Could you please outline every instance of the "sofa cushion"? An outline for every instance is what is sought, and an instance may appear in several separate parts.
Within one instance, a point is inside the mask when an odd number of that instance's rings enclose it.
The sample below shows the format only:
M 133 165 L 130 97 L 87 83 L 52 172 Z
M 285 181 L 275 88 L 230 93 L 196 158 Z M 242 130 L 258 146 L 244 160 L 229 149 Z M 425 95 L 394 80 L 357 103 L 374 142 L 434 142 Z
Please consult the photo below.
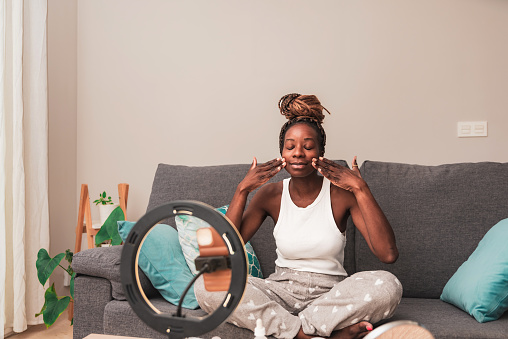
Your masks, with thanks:
M 402 298 L 401 302 L 395 312 L 393 317 L 382 322 L 388 322 L 402 320 L 406 320 L 415 321 L 430 331 L 436 339 L 454 339 L 458 338 L 491 339 L 507 338 L 508 320 L 508 312 L 497 321 L 480 324 L 473 318 L 461 310 L 454 306 L 437 299 L 406 298 Z
M 370 161 L 365 161 L 361 168 L 362 175 L 368 184 L 374 196 L 390 222 L 394 230 L 399 251 L 399 257 L 396 263 L 389 265 L 383 264 L 372 254 L 360 232 L 356 232 L 356 267 L 357 271 L 385 269 L 395 274 L 403 284 L 405 297 L 439 298 L 444 286 L 449 279 L 474 250 L 487 231 L 500 220 L 508 217 L 508 163 L 495 163 L 489 162 L 453 164 L 437 166 L 427 166 Z
M 175 215 L 175 221 L 178 232 L 178 236 L 186 262 L 193 275 L 198 273 L 195 266 L 195 260 L 199 255 L 199 248 L 196 236 L 197 229 L 210 227 L 210 224 L 203 220 L 194 216 L 184 215 Z M 263 277 L 260 265 L 254 250 L 249 241 L 245 245 L 245 250 L 247 257 L 249 275 L 260 278 L 264 278 Z M 224 215 L 226 214 L 229 205 L 224 205 L 215 209 Z
M 450 303 L 462 309 L 474 317 L 477 321 L 481 323 L 498 319 L 508 308 L 508 219 L 504 219 L 489 230 L 471 256 L 459 268 L 446 285 L 441 296 L 442 300 Z
M 151 192 L 147 209 L 149 211 L 157 207 L 175 200 L 197 200 L 212 206 L 222 206 L 229 204 L 239 182 L 243 179 L 249 168 L 248 164 L 238 165 L 200 166 L 188 166 L 159 164 L 155 174 Z M 168 220 L 167 222 L 174 226 L 174 220 Z
M 175 200 L 197 200 L 213 206 L 222 206 L 230 203 L 237 186 L 247 173 L 251 165 L 245 164 L 210 166 L 190 166 L 159 164 L 155 174 L 147 210 L 147 212 L 157 207 Z M 263 276 L 268 276 L 274 272 L 276 255 L 273 234 L 274 223 L 271 218 L 267 218 L 250 241 L 256 253 L 261 266 Z M 349 227 L 346 236 L 348 240 L 346 244 L 344 265 L 347 272 L 351 274 L 355 272 L 354 263 L 354 227 Z M 268 181 L 271 182 L 278 182 L 290 176 L 284 169 Z M 172 218 L 161 221 L 175 227 L 175 222 Z M 348 167 L 347 163 L 342 160 L 337 160 L 340 165 Z M 248 196 L 249 202 L 255 192 Z
M 163 224 L 159 224 L 154 226 L 147 235 L 140 250 L 138 264 L 141 269 L 149 279 L 153 285 L 165 299 L 175 305 L 178 305 L 183 293 L 193 278 L 193 276 L 185 260 L 178 238 L 178 232 L 173 228 L 168 225 Z M 194 292 L 193 286 L 191 286 L 182 302 L 182 306 L 186 308 L 195 309 L 199 307 Z M 118 232 L 124 242 L 134 226 L 136 222 L 124 221 L 118 221 Z
M 105 306 L 104 315 L 104 333 L 106 334 L 122 336 L 161 339 L 168 339 L 167 334 L 160 333 L 150 327 L 141 320 L 134 312 L 127 301 L 119 301 L 113 300 Z M 252 331 L 242 328 L 237 327 L 231 324 L 224 322 L 215 329 L 208 333 L 199 335 L 199 338 L 207 339 L 211 339 L 215 337 L 219 337 L 224 339 L 231 338 L 249 338 L 253 337 Z M 162 314 L 174 314 L 176 311 L 176 307 L 166 302 L 161 298 L 150 299 L 152 303 Z M 183 313 L 187 318 L 192 317 L 203 317 L 207 315 L 202 309 L 192 310 L 184 309 Z M 269 336 L 267 338 L 272 339 L 275 337 Z

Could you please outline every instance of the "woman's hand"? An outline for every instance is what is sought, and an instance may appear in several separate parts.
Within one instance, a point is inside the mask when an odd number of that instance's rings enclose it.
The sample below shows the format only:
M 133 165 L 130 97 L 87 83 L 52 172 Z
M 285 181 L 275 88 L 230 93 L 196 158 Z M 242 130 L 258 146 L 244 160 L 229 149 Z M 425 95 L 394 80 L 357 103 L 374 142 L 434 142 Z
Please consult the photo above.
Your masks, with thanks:
M 266 216 L 265 212 L 261 208 L 255 206 L 256 196 L 253 197 L 253 202 L 249 205 L 248 209 L 245 213 L 249 215 L 244 218 L 244 212 L 249 193 L 260 187 L 286 166 L 285 160 L 280 158 L 274 159 L 258 166 L 256 157 L 254 157 L 252 164 L 244 179 L 238 185 L 230 204 L 226 215 L 235 226 L 247 243 L 250 238 L 257 230 Z
M 349 169 L 343 166 L 339 165 L 332 161 L 322 157 L 314 158 L 312 164 L 314 168 L 315 168 L 334 185 L 348 191 L 353 192 L 357 189 L 360 189 L 364 182 L 359 171 L 357 161 L 356 155 L 353 160 L 352 170 Z
M 396 246 L 394 233 L 386 217 L 377 203 L 366 183 L 361 176 L 355 156 L 352 163 L 352 170 L 321 157 L 318 159 L 313 159 L 313 166 L 329 180 L 335 185 L 345 190 L 353 192 L 355 197 L 355 202 L 350 209 L 351 216 L 355 225 L 365 239 L 372 252 L 384 263 L 392 263 L 396 261 L 398 256 L 398 250 Z
M 257 159 L 254 157 L 252 164 L 248 172 L 245 177 L 239 185 L 239 188 L 248 192 L 251 192 L 258 188 L 264 184 L 286 166 L 285 158 L 277 158 L 269 161 L 263 164 L 257 165 Z

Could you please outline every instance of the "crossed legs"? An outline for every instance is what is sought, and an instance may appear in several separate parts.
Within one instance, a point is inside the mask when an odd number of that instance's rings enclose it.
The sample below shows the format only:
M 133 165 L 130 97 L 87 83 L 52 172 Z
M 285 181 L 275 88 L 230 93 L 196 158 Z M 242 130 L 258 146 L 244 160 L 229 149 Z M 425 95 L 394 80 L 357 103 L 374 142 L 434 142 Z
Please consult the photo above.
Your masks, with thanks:
M 276 272 L 266 279 L 262 279 L 250 277 L 242 302 L 227 320 L 236 326 L 254 330 L 258 318 L 262 319 L 267 335 L 272 335 L 278 338 L 302 338 L 315 336 L 345 338 L 362 337 L 369 325 L 392 316 L 402 296 L 402 286 L 395 276 L 385 271 L 369 271 L 357 273 L 347 278 L 307 272 L 299 272 L 285 268 L 276 267 Z M 224 298 L 224 292 L 207 292 L 204 288 L 203 281 L 200 277 L 193 288 L 199 304 L 206 312 L 211 313 L 221 304 Z

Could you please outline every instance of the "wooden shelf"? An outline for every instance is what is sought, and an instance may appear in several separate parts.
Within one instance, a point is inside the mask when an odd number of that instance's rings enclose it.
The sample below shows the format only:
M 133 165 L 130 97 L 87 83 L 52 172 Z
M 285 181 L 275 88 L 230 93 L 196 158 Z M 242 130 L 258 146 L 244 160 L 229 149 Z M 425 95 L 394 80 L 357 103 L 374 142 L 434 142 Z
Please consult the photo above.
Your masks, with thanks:
M 100 230 L 100 222 L 92 220 L 91 213 L 90 198 L 87 184 L 82 184 L 81 187 L 80 199 L 78 213 L 78 219 L 76 229 L 76 237 L 74 254 L 81 251 L 82 235 L 86 234 L 89 249 L 95 247 L 94 237 Z M 127 203 L 128 197 L 129 185 L 125 183 L 118 184 L 119 202 L 125 217 L 126 215 Z M 73 303 L 70 302 L 68 312 L 68 318 L 70 321 L 73 317 Z M 98 228 L 93 227 L 98 225 Z
M 76 229 L 76 240 L 74 253 L 81 251 L 82 235 L 86 233 L 88 248 L 95 248 L 94 237 L 98 232 L 101 227 L 95 228 L 100 223 L 97 221 L 93 222 L 91 215 L 91 210 L 89 192 L 87 184 L 81 184 L 81 190 L 78 214 L 78 219 Z M 125 183 L 118 184 L 119 203 L 126 217 L 127 202 L 128 198 L 129 185 Z

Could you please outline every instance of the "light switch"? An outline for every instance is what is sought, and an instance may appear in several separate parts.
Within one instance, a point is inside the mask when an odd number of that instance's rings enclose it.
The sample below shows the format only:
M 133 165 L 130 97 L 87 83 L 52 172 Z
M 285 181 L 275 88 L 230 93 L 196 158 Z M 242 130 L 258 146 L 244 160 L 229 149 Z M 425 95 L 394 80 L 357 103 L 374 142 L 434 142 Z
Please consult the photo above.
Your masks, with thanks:
M 457 137 L 485 137 L 488 135 L 487 126 L 487 121 L 473 121 L 471 122 L 458 122 L 457 127 Z

